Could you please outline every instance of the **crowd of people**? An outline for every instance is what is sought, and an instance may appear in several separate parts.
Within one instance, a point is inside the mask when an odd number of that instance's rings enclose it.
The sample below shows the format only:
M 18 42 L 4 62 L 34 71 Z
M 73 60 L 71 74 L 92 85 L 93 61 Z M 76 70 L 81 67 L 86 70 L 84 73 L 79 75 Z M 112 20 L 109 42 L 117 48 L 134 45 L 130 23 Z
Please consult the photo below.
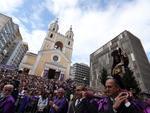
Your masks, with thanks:
M 70 79 L 63 81 L 45 78 L 33 75 L 31 75 L 24 73 L 19 73 L 16 71 L 0 71 L 0 113 L 150 113 L 150 104 L 148 98 L 146 101 L 138 98 L 133 95 L 132 92 L 121 88 L 118 83 L 114 78 L 108 78 L 106 81 L 105 86 L 105 90 L 101 93 L 97 93 L 99 92 L 95 91 L 89 87 L 84 85 L 77 85 L 74 81 Z

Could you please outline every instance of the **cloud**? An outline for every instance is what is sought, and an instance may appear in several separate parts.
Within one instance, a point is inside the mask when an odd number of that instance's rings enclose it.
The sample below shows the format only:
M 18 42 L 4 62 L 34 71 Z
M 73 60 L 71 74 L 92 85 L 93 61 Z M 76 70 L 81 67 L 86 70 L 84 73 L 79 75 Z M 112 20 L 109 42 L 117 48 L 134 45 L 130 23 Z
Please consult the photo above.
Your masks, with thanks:
M 5 0 L 0 0 L 0 11 L 4 13 L 7 13 L 8 16 L 12 17 L 14 23 L 17 23 L 19 26 L 21 34 L 23 38 L 23 41 L 27 42 L 29 47 L 29 51 L 36 53 L 39 51 L 46 34 L 46 31 L 43 29 L 40 28 L 44 26 L 42 15 L 45 8 L 43 7 L 42 3 L 38 3 L 37 1 L 37 5 L 31 3 L 34 1 L 28 1 L 24 2 L 23 0 L 11 0 L 13 1 Z M 28 3 L 30 2 L 31 4 Z
M 19 25 L 19 27 L 21 34 L 23 38 L 23 41 L 28 43 L 29 49 L 30 52 L 37 53 L 40 49 L 42 45 L 42 43 L 46 35 L 46 31 L 41 29 L 36 28 L 38 29 L 32 29 L 32 31 L 30 31 L 30 30 L 26 28 L 26 25 L 25 27 L 21 20 L 15 17 L 13 17 L 13 21 Z
M 74 8 L 78 2 L 78 0 L 45 0 L 45 4 L 48 9 L 49 9 L 51 13 L 57 14 L 60 15 L 58 14 L 63 13 L 63 11 L 69 9 L 73 7 Z
M 46 34 L 46 30 L 48 25 L 48 21 L 49 21 L 55 18 L 59 18 L 59 32 L 63 34 L 68 31 L 71 24 L 73 26 L 74 36 L 74 42 L 72 62 L 83 62 L 89 64 L 89 58 L 90 54 L 105 44 L 123 31 L 128 30 L 135 35 L 140 38 L 141 41 L 147 54 L 150 53 L 150 40 L 149 36 L 150 30 L 150 0 L 107 0 L 75 0 L 45 0 L 32 4 L 32 0 L 30 5 L 28 5 L 28 10 L 25 6 L 23 7 L 23 0 L 11 0 L 13 1 L 5 0 L 0 0 L 0 11 L 11 13 L 15 22 L 19 24 L 21 33 L 23 38 L 29 45 L 30 50 L 37 53 L 41 46 Z M 22 7 L 25 11 L 25 15 L 17 8 Z M 13 12 L 17 11 L 18 13 L 14 17 Z M 49 14 L 52 17 L 48 18 Z M 8 6 L 6 4 L 10 2 Z
M 128 30 L 135 35 L 140 38 L 145 49 L 147 53 L 150 52 L 150 40 L 149 36 L 150 30 L 150 13 L 149 15 L 150 7 L 150 1 L 148 0 L 135 0 L 123 2 L 115 0 L 115 2 L 111 2 L 107 4 L 105 4 L 109 6 L 105 6 L 105 10 L 101 10 L 100 5 L 95 7 L 91 6 L 83 6 L 86 5 L 91 5 L 87 3 L 79 6 L 79 1 L 75 0 L 72 0 L 72 3 L 67 3 L 66 0 L 60 2 L 59 0 L 55 0 L 51 3 L 47 2 L 47 6 L 52 6 L 49 9 L 50 13 L 52 11 L 56 16 L 60 18 L 60 32 L 65 32 L 68 28 L 71 23 L 73 26 L 73 30 L 75 35 L 74 40 L 73 61 L 73 63 L 78 62 L 84 62 L 89 64 L 89 55 L 96 50 L 112 39 L 123 31 Z
M 46 31 L 41 29 L 39 29 L 31 30 L 33 31 L 29 33 L 27 30 L 27 29 L 21 27 L 20 29 L 21 33 L 24 38 L 24 41 L 28 43 L 29 49 L 29 51 L 37 54 L 37 53 L 40 49 L 42 45 L 42 43 L 46 35 Z
M 29 49 L 29 51 L 37 54 L 37 53 L 40 49 L 42 45 L 42 43 L 46 35 L 46 31 L 39 29 L 31 30 L 33 31 L 29 33 L 25 28 L 20 27 L 20 29 L 21 33 L 24 38 L 24 41 L 28 43 Z
M 44 4 L 42 1 L 41 3 L 37 3 L 35 6 L 34 3 L 31 7 L 31 9 L 32 13 L 30 14 L 29 19 L 31 22 L 32 28 L 34 29 L 38 27 L 40 27 L 40 28 L 44 26 L 43 21 L 44 20 L 43 16 L 42 16 L 45 10 Z
M 39 51 L 42 45 L 42 43 L 46 35 L 46 32 L 45 31 L 40 29 L 35 29 L 37 30 L 33 30 L 30 34 L 25 33 L 27 32 L 22 33 L 24 32 L 21 33 L 24 34 L 25 40 L 28 41 L 28 44 L 31 52 L 36 53 L 38 52 L 36 51 Z
M 0 12 L 5 13 L 10 13 L 16 11 L 18 7 L 19 7 L 24 3 L 23 0 L 0 0 Z

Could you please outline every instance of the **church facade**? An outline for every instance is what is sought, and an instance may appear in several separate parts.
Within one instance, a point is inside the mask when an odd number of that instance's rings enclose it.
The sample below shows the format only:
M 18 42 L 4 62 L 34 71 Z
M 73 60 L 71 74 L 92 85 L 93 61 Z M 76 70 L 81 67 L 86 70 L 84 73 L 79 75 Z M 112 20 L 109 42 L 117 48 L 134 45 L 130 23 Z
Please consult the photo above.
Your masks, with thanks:
M 59 78 L 61 74 L 65 79 L 69 77 L 69 73 L 70 69 L 73 46 L 74 38 L 73 40 L 74 34 L 72 30 L 72 26 L 65 34 L 65 35 L 58 33 L 59 27 L 57 19 L 54 23 L 50 24 L 47 34 L 43 42 L 41 49 L 39 50 L 37 56 L 36 54 L 28 53 L 26 55 L 22 61 L 22 62 L 20 65 L 20 69 L 24 69 L 28 70 L 29 74 L 37 75 L 41 76 L 45 76 L 51 79 L 52 78 Z M 31 60 L 32 58 L 33 60 L 33 61 Z

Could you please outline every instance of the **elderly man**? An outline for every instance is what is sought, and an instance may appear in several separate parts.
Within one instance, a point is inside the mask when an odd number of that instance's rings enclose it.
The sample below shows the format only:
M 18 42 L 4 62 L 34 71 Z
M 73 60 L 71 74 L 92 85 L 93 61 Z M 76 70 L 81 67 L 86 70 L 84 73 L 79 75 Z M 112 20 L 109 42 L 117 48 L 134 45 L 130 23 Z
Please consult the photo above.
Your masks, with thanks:
M 90 95 L 90 91 L 89 91 L 83 86 L 77 86 L 75 90 L 75 97 L 72 101 L 69 107 L 68 112 L 69 113 L 98 113 L 98 111 L 95 101 L 94 102 L 93 97 L 94 96 Z
M 12 98 L 11 94 L 13 91 L 13 87 L 14 89 L 13 85 L 8 84 L 4 86 L 3 89 L 0 99 L 0 113 L 14 113 L 14 107 L 15 101 L 13 97 Z
M 63 88 L 59 88 L 57 91 L 57 97 L 53 99 L 55 100 L 49 102 L 50 108 L 50 109 L 49 113 L 67 113 L 68 107 L 68 100 L 67 100 L 65 96 L 64 98 L 64 94 L 65 92 Z
M 111 78 L 111 79 L 106 80 L 105 89 L 106 87 L 106 93 L 109 98 L 110 96 L 108 103 L 111 107 L 108 108 L 111 109 L 112 107 L 113 112 L 118 113 L 141 113 L 143 112 L 139 110 L 135 104 L 133 104 L 131 100 L 132 100 L 129 93 L 126 91 L 122 91 L 119 85 L 115 79 Z

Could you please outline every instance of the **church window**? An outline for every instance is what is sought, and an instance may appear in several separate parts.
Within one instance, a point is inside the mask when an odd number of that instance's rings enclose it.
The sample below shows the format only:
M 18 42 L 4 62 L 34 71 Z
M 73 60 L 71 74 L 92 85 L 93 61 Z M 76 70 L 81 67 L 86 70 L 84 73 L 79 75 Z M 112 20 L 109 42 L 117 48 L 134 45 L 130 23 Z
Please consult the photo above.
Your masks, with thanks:
M 62 52 L 63 46 L 62 42 L 59 41 L 55 43 L 54 48 L 57 49 L 61 50 Z
M 57 62 L 59 58 L 57 58 L 59 57 L 55 55 L 54 57 L 53 55 L 53 61 Z
M 51 39 L 53 36 L 53 34 L 51 34 L 50 37 Z
M 55 28 L 51 29 L 54 31 L 55 31 Z
M 68 45 L 70 45 L 70 41 L 69 40 Z

